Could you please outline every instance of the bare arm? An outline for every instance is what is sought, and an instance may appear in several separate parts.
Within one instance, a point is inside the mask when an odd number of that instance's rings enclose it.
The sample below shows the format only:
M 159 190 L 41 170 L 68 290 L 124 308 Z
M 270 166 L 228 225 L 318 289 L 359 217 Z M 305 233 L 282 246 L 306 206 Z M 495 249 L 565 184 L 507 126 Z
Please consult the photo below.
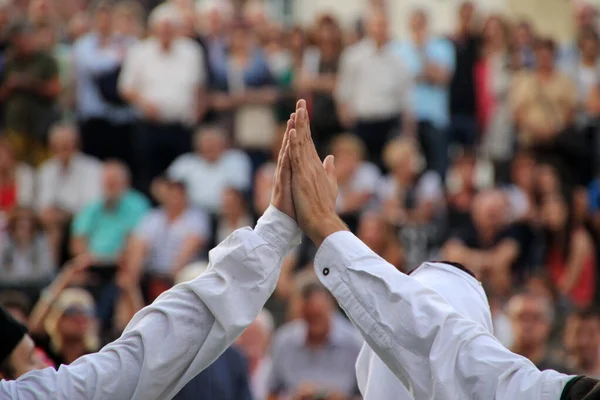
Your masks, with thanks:
M 593 249 L 593 246 L 589 237 L 585 231 L 580 230 L 574 234 L 571 243 L 571 249 L 567 264 L 566 272 L 562 281 L 559 286 L 561 294 L 566 295 L 571 291 L 577 282 L 584 268 L 586 262 L 592 253 Z
M 189 235 L 184 241 L 178 253 L 173 266 L 172 265 L 172 270 L 173 276 L 176 276 L 188 263 L 192 261 L 204 244 L 205 240 L 199 236 L 195 235 Z

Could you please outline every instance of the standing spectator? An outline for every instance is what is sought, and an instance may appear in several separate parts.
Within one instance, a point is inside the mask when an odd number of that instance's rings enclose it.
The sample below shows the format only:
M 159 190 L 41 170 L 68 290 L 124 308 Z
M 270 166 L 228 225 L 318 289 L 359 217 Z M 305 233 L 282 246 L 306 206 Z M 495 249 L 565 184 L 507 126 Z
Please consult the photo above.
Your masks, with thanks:
M 547 298 L 527 292 L 523 292 L 512 296 L 506 305 L 507 313 L 512 325 L 512 342 L 510 350 L 527 358 L 539 369 L 544 370 L 551 369 L 565 373 L 569 373 L 568 369 L 561 363 L 556 362 L 550 355 L 549 343 L 548 342 L 554 318 L 554 310 L 551 302 Z
M 268 380 L 272 370 L 272 361 L 269 353 L 274 327 L 274 322 L 273 317 L 268 310 L 263 309 L 251 325 L 243 333 L 236 342 L 237 345 L 247 358 L 252 394 L 254 400 L 268 400 L 269 391 Z
M 587 129 L 594 122 L 589 114 L 587 105 L 589 104 L 590 98 L 595 99 L 595 97 L 592 93 L 600 86 L 600 38 L 595 31 L 587 30 L 580 33 L 578 40 L 578 51 L 575 58 L 563 66 L 565 71 L 576 85 L 577 93 L 577 126 L 583 129 Z
M 56 259 L 51 250 L 48 240 L 31 209 L 20 208 L 13 211 L 8 218 L 6 232 L 2 234 L 0 253 L 1 286 L 17 287 L 23 289 L 38 291 L 51 282 L 56 266 Z
M 228 38 L 227 34 L 231 18 L 230 11 L 225 4 L 225 2 L 219 1 L 215 1 L 209 3 L 201 9 L 200 13 L 206 21 L 205 34 L 204 39 L 207 49 L 209 61 L 210 78 L 209 80 L 211 87 L 213 83 L 213 71 L 220 70 L 226 65 L 227 44 Z
M 512 62 L 514 67 L 517 69 L 532 69 L 535 64 L 535 58 L 534 51 L 536 36 L 533 28 L 530 22 L 525 20 L 523 20 L 517 23 L 513 32 L 512 44 L 513 58 Z
M 251 30 L 241 22 L 232 28 L 228 56 L 223 67 L 215 71 L 215 91 L 212 104 L 214 109 L 220 112 L 220 119 L 232 123 L 234 139 L 237 145 L 250 152 L 255 159 L 255 165 L 264 160 L 265 153 L 269 150 L 275 138 L 276 122 L 274 111 L 274 105 L 278 97 L 278 92 L 264 52 L 256 44 L 256 38 Z
M 362 241 L 373 251 L 400 271 L 406 272 L 407 271 L 403 249 L 402 245 L 398 239 L 393 225 L 388 222 L 383 214 L 373 211 L 369 211 L 362 213 L 359 219 L 357 229 L 357 237 Z
M 329 293 L 320 284 L 312 282 L 304 285 L 301 291 L 301 309 L 302 318 L 282 326 L 275 335 L 273 347 L 273 365 L 270 383 L 271 398 L 279 400 L 289 397 L 301 399 L 308 398 L 339 399 L 348 400 L 357 395 L 358 391 L 354 367 L 362 342 L 351 324 L 343 317 L 335 312 L 335 305 Z
M 74 256 L 89 254 L 97 264 L 115 264 L 124 254 L 128 238 L 150 207 L 148 200 L 138 192 L 130 188 L 130 175 L 126 166 L 117 161 L 109 161 L 104 166 L 102 181 L 103 187 L 103 194 L 101 198 L 89 202 L 75 217 L 72 226 L 72 236 L 71 249 Z
M 253 219 L 249 212 L 247 202 L 243 193 L 232 188 L 228 188 L 224 190 L 221 209 L 216 225 L 215 240 L 215 246 L 223 241 L 232 233 L 236 230 L 247 226 L 251 226 L 254 224 Z
M 0 213 L 9 213 L 16 206 L 29 207 L 33 207 L 35 194 L 35 172 L 33 168 L 26 164 L 17 161 L 13 150 L 7 140 L 0 139 Z
M 337 211 L 342 217 L 352 228 L 356 228 L 356 219 L 361 211 L 365 210 L 375 199 L 376 190 L 376 186 L 380 178 L 380 173 L 377 167 L 373 164 L 365 160 L 366 156 L 366 150 L 364 145 L 358 137 L 350 134 L 343 134 L 333 139 L 331 146 L 331 154 L 336 158 L 336 172 L 339 191 L 336 201 L 336 205 Z
M 78 152 L 79 136 L 75 126 L 64 124 L 60 124 L 53 127 L 50 133 L 49 140 L 53 157 L 40 166 L 37 175 L 37 197 L 36 206 L 42 223 L 49 235 L 52 247 L 60 256 L 59 261 L 65 260 L 68 252 L 61 248 L 68 243 L 68 232 L 71 219 L 85 205 L 91 201 L 99 198 L 101 194 L 101 177 L 102 165 L 95 159 Z
M 598 9 L 587 1 L 583 1 L 572 2 L 574 9 L 573 19 L 575 23 L 575 40 L 569 42 L 560 50 L 560 61 L 567 64 L 571 64 L 577 61 L 581 49 L 579 39 L 582 33 L 586 32 L 597 32 L 599 27 L 598 24 Z
M 489 283 L 490 292 L 496 295 L 503 295 L 510 289 L 512 281 L 512 272 L 518 265 L 521 254 L 525 251 L 521 247 L 520 239 L 516 232 L 508 225 L 508 219 L 506 215 L 507 202 L 502 192 L 494 190 L 479 193 L 473 203 L 471 215 L 471 223 L 458 229 L 444 245 L 442 249 L 443 259 L 452 260 L 466 266 L 477 274 L 483 282 Z
M 246 191 L 250 188 L 251 180 L 251 166 L 247 155 L 239 150 L 228 149 L 226 135 L 223 130 L 215 126 L 199 129 L 196 134 L 194 142 L 196 152 L 183 155 L 176 159 L 168 169 L 167 173 L 170 178 L 185 183 L 191 204 L 212 215 L 216 215 L 220 209 L 225 189 L 231 187 L 240 191 Z
M 451 122 L 449 136 L 450 142 L 472 147 L 477 139 L 478 130 L 477 126 L 474 69 L 479 55 L 480 37 L 476 32 L 476 12 L 475 5 L 470 1 L 466 1 L 460 5 L 458 15 L 458 25 L 456 31 L 452 37 L 456 67 L 450 85 L 450 110 Z
M 535 149 L 543 158 L 557 157 L 568 165 L 572 158 L 578 165 L 581 152 L 579 137 L 571 128 L 574 120 L 577 103 L 577 92 L 569 77 L 557 70 L 555 63 L 556 45 L 551 39 L 542 39 L 536 42 L 535 50 L 536 58 L 536 67 L 534 71 L 523 73 L 515 82 L 510 93 L 511 103 L 518 132 L 518 139 L 521 146 Z
M 83 151 L 100 159 L 118 158 L 132 167 L 132 127 L 134 120 L 133 109 L 122 102 L 116 91 L 117 77 L 128 49 L 136 43 L 137 39 L 133 35 L 116 32 L 121 19 L 125 18 L 127 4 L 114 9 L 106 2 L 100 2 L 94 10 L 95 29 L 77 41 L 74 46 L 73 53 L 76 113 L 81 135 Z
M 557 193 L 552 195 L 546 195 L 543 199 L 541 210 L 541 222 L 545 232 L 545 242 L 546 250 L 544 260 L 545 266 L 550 279 L 558 292 L 576 306 L 580 308 L 588 307 L 594 298 L 596 283 L 596 257 L 594 245 L 591 237 L 583 226 L 574 223 L 572 211 L 561 194 Z
M 398 133 L 401 124 L 406 135 L 414 134 L 410 105 L 412 81 L 408 70 L 403 61 L 391 47 L 390 42 L 388 22 L 386 14 L 381 11 L 373 11 L 367 20 L 368 37 L 344 51 L 340 63 L 340 68 L 335 96 L 337 102 L 339 118 L 343 125 L 349 128 L 353 127 L 366 146 L 369 160 L 381 165 L 381 153 L 385 144 L 390 137 Z
M 495 164 L 497 171 L 501 170 L 506 171 L 515 146 L 514 139 L 514 130 L 508 96 L 511 83 L 510 57 L 508 49 L 508 27 L 502 17 L 493 15 L 488 18 L 484 25 L 481 52 L 481 57 L 476 67 L 476 89 L 478 109 L 478 121 L 482 131 L 482 140 L 485 153 Z
M 337 21 L 332 16 L 325 16 L 319 20 L 316 33 L 316 47 L 307 52 L 301 72 L 298 87 L 301 92 L 311 92 L 311 105 L 312 109 L 311 120 L 311 126 L 312 136 L 321 155 L 332 136 L 343 131 L 336 112 L 336 105 L 333 95 L 337 81 L 337 76 L 341 54 L 343 49 L 342 32 Z
M 142 276 L 145 272 L 149 288 L 147 294 L 151 302 L 160 294 L 160 290 L 155 290 L 164 280 L 167 284 L 162 287 L 167 289 L 172 285 L 177 274 L 190 263 L 196 260 L 210 238 L 210 222 L 205 214 L 189 207 L 185 184 L 170 180 L 161 207 L 152 211 L 143 218 L 135 230 L 128 253 L 128 267 L 135 276 Z
M 450 122 L 449 109 L 449 87 L 455 67 L 455 55 L 451 44 L 447 39 L 431 37 L 428 29 L 428 18 L 424 10 L 415 10 L 411 16 L 410 24 L 411 32 L 410 39 L 399 46 L 398 51 L 410 70 L 416 77 L 416 83 L 414 99 L 415 113 L 418 119 L 418 136 L 426 156 L 428 168 L 434 170 L 444 177 L 448 166 L 448 127 Z
M 206 99 L 204 87 L 206 78 L 203 74 L 203 66 L 202 51 L 193 40 L 178 35 L 178 30 L 181 26 L 182 19 L 178 9 L 171 5 L 165 4 L 155 9 L 149 17 L 149 22 L 152 33 L 150 37 L 132 48 L 126 57 L 120 77 L 119 86 L 121 93 L 140 113 L 140 119 L 137 126 L 135 151 L 139 156 L 139 188 L 148 194 L 151 180 L 161 174 L 176 157 L 189 151 L 191 147 L 191 127 L 203 117 L 205 111 Z
M 596 378 L 600 377 L 600 315 L 595 311 L 589 310 L 575 312 L 568 317 L 565 332 L 572 332 L 572 354 L 573 368 L 576 373 Z
M 50 126 L 58 116 L 55 107 L 57 98 L 60 93 L 60 82 L 57 63 L 50 55 L 37 50 L 33 27 L 26 22 L 18 22 L 11 29 L 11 44 L 9 56 L 5 63 L 1 81 L 0 96 L 4 103 L 5 122 L 8 138 L 12 142 L 19 160 L 26 160 L 36 164 L 45 159 L 46 155 L 46 135 Z

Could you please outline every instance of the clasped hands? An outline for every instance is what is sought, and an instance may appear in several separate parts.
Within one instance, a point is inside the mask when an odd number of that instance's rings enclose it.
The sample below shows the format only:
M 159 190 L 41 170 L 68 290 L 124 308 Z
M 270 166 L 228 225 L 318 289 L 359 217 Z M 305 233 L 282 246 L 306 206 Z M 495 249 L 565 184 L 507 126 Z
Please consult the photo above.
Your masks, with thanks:
M 311 136 L 310 124 L 305 100 L 299 100 L 296 109 L 288 121 L 284 137 L 278 158 L 271 201 L 272 205 L 295 220 L 307 236 L 318 246 L 331 234 L 338 231 L 347 230 L 346 226 L 337 215 L 335 211 L 336 200 L 338 189 L 333 156 L 329 156 L 321 163 Z

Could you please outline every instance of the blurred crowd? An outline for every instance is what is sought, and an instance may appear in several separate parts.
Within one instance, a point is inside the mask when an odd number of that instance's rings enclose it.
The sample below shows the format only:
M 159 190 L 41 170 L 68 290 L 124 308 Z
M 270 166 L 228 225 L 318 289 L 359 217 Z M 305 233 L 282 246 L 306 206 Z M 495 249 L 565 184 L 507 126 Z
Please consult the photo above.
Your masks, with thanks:
M 175 284 L 191 279 L 207 267 L 208 251 L 236 229 L 253 224 L 269 205 L 275 160 L 288 119 L 299 97 L 307 99 L 313 138 L 321 155 L 334 154 L 339 185 L 338 212 L 358 237 L 404 274 L 430 259 L 460 262 L 477 274 L 489 296 L 496 336 L 507 347 L 531 360 L 540 368 L 600 377 L 600 322 L 597 262 L 600 252 L 600 24 L 597 10 L 588 5 L 575 9 L 576 33 L 568 44 L 538 34 L 531 22 L 481 13 L 471 1 L 458 6 L 455 30 L 444 37 L 431 33 L 429 13 L 415 8 L 403 21 L 389 21 L 386 2 L 371 0 L 362 17 L 351 26 L 342 26 L 334 15 L 320 15 L 311 26 L 286 26 L 272 17 L 260 1 L 184 1 L 0 0 L 0 303 L 28 327 L 38 346 L 32 362 L 39 366 L 68 364 L 118 337 L 135 312 Z M 350 400 L 358 397 L 354 365 L 362 342 L 325 289 L 317 283 L 311 264 L 317 249 L 306 239 L 285 261 L 278 286 L 266 309 L 231 349 L 181 391 L 177 399 L 254 400 Z M 402 40 L 391 38 L 389 24 L 407 24 L 410 34 Z M 20 373 L 0 363 L 0 378 L 15 379 Z

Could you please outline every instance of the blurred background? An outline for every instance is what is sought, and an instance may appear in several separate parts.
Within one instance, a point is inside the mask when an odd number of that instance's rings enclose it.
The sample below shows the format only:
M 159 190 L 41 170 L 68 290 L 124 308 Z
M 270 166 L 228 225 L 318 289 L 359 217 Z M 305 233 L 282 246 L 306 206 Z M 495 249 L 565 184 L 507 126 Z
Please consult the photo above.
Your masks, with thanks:
M 597 262 L 600 248 L 600 1 L 538 0 L 369 0 L 170 1 L 0 0 L 0 303 L 28 327 L 48 365 L 68 364 L 118 337 L 135 312 L 175 284 L 194 278 L 207 267 L 208 251 L 236 229 L 253 224 L 269 205 L 275 160 L 288 119 L 298 98 L 307 99 L 314 141 L 321 155 L 335 154 L 340 191 L 337 210 L 349 227 L 370 247 L 405 274 L 428 260 L 456 260 L 475 272 L 488 293 L 497 338 L 508 348 L 532 360 L 539 368 L 600 377 L 600 322 Z M 265 309 L 237 343 L 179 394 L 177 399 L 344 400 L 359 398 L 353 366 L 362 341 L 315 276 L 311 266 L 316 250 L 306 239 L 285 261 L 277 289 Z M 2 377 L 14 377 L 0 365 Z

